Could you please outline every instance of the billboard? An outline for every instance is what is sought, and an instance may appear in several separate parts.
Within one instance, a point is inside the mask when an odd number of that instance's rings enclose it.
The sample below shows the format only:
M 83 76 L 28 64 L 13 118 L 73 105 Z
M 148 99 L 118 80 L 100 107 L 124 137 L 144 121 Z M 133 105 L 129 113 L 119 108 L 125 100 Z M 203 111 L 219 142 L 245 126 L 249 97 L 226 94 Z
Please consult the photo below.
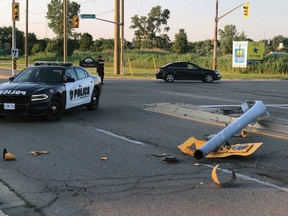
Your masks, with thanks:
M 265 46 L 263 42 L 248 42 L 248 60 L 254 60 L 256 61 L 263 60 L 264 50 L 265 52 Z
M 233 42 L 233 57 L 232 59 L 233 63 L 233 67 L 246 67 L 247 65 L 247 58 L 248 42 L 246 41 L 239 41 L 237 42 Z
M 247 62 L 264 60 L 263 59 L 263 57 L 265 49 L 265 45 L 263 42 L 237 41 L 238 42 L 233 42 L 233 60 L 232 58 L 233 63 L 233 67 L 247 67 Z

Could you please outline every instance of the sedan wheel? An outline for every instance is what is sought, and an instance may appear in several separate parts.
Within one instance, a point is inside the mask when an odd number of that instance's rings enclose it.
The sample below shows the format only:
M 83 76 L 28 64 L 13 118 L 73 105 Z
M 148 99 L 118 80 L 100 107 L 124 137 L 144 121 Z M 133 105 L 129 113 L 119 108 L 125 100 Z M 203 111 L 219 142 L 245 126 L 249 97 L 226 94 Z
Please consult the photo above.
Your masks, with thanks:
M 175 79 L 174 75 L 172 74 L 167 74 L 165 77 L 165 81 L 167 82 L 171 82 L 170 83 L 174 81 Z
M 51 99 L 49 107 L 49 112 L 46 118 L 50 121 L 56 121 L 60 119 L 61 118 L 64 111 L 64 109 L 63 102 L 61 98 L 57 96 L 55 96 Z
M 213 76 L 210 74 L 206 74 L 203 81 L 208 83 L 212 83 L 214 80 Z

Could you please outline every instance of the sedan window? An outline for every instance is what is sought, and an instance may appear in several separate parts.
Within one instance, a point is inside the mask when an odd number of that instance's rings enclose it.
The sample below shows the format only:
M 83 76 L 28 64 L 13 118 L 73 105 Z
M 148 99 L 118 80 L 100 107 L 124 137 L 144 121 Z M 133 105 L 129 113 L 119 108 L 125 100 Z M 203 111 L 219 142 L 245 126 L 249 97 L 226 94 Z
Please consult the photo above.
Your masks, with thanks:
M 187 68 L 190 69 L 195 69 L 193 70 L 199 69 L 199 66 L 192 64 L 187 64 Z
M 179 68 L 187 68 L 187 64 L 184 62 L 177 62 L 172 64 L 168 67 Z

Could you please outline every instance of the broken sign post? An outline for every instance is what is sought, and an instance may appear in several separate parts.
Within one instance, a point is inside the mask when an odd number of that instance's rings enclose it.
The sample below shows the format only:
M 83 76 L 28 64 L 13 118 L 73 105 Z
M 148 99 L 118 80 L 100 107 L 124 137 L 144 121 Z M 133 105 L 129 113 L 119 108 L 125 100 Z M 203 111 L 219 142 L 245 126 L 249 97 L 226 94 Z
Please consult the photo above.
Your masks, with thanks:
M 256 122 L 258 118 L 264 115 L 269 116 L 267 108 L 262 101 L 254 101 L 253 103 L 247 102 L 242 103 L 241 107 L 244 113 L 238 118 L 225 128 L 221 131 L 215 135 L 209 140 L 207 142 L 195 139 L 196 138 L 191 137 L 186 141 L 182 144 L 178 146 L 180 150 L 187 154 L 193 155 L 198 160 L 204 157 L 210 158 L 214 158 L 225 157 L 234 155 L 247 156 L 251 154 L 257 150 L 263 143 L 258 143 L 238 144 L 227 146 L 225 145 L 229 138 L 238 133 L 244 128 L 248 125 Z M 195 144 L 196 150 L 191 150 L 189 147 Z

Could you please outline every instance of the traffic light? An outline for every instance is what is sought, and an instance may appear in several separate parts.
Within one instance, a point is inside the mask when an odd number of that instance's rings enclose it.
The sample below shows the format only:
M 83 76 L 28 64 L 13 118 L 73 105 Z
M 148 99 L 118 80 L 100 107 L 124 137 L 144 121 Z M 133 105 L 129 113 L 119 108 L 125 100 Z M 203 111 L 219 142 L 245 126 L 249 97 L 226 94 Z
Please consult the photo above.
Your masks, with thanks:
M 20 11 L 19 7 L 19 3 L 17 2 L 13 2 L 12 5 L 12 21 L 19 21 L 20 16 L 19 11 Z
M 244 11 L 244 18 L 248 18 L 249 16 L 249 3 L 246 3 L 246 5 L 245 3 L 243 7 Z
M 79 28 L 79 16 L 73 16 L 73 20 L 72 24 L 73 28 Z

